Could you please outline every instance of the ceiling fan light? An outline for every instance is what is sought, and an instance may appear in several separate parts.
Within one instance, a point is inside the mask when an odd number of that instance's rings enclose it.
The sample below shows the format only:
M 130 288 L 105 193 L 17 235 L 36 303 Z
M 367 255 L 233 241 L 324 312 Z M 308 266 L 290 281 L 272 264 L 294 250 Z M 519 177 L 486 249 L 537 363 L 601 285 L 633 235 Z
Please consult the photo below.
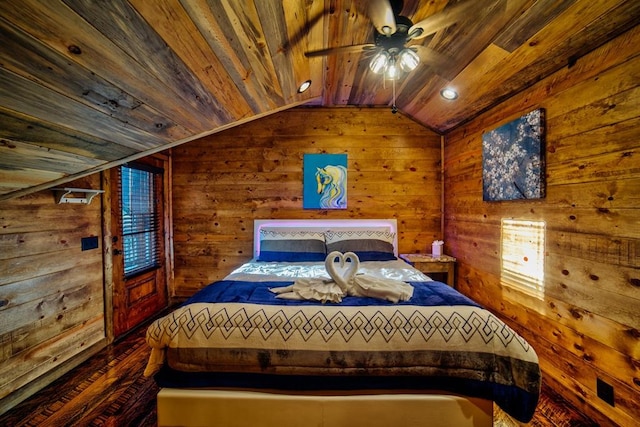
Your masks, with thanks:
M 399 78 L 400 71 L 395 61 L 391 60 L 385 71 L 385 75 L 388 80 L 395 80 Z
M 403 49 L 399 55 L 399 59 L 400 67 L 403 71 L 408 72 L 413 71 L 417 67 L 420 62 L 420 58 L 413 50 L 409 49 Z
M 387 67 L 389 60 L 390 55 L 385 51 L 381 51 L 373 57 L 370 63 L 370 68 L 374 73 L 379 74 L 383 73 Z

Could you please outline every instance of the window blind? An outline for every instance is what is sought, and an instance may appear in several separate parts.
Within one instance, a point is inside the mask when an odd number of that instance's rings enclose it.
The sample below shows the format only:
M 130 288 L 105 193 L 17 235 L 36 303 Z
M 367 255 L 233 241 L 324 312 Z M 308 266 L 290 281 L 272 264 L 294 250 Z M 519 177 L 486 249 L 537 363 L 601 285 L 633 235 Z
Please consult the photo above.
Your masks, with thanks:
M 545 221 L 535 221 L 502 219 L 501 252 L 501 265 L 502 269 L 501 276 L 504 284 L 540 299 L 544 297 L 545 226 Z
M 129 277 L 159 266 L 161 257 L 159 239 L 159 229 L 160 221 L 155 191 L 156 181 L 160 173 L 133 166 L 122 166 L 120 170 L 121 174 L 121 221 L 123 245 L 124 269 L 124 277 Z

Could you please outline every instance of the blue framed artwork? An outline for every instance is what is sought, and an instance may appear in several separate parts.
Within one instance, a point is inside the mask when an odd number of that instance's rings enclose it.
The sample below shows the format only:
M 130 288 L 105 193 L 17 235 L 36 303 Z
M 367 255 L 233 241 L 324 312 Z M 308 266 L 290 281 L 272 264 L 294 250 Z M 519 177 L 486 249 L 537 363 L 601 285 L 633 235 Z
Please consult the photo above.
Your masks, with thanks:
M 545 118 L 543 109 L 536 109 L 513 121 L 482 135 L 483 187 L 483 201 L 496 201 L 526 199 L 540 199 L 545 197 L 545 158 L 544 154 L 545 136 Z
M 347 209 L 347 154 L 305 154 L 303 159 L 304 163 L 303 168 L 303 209 Z

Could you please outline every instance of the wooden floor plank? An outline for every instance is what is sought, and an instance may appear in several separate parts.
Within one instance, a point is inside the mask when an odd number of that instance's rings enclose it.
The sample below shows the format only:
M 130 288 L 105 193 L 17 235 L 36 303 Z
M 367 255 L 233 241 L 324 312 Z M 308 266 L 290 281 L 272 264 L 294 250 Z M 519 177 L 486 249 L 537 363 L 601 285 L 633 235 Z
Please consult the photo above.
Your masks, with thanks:
M 152 427 L 157 425 L 156 398 L 159 388 L 152 379 L 142 376 L 150 351 L 145 341 L 146 323 L 124 338 L 109 346 L 66 375 L 0 417 L 0 426 L 78 426 L 82 427 L 111 426 L 129 426 Z M 543 382 L 541 398 L 533 420 L 526 426 L 543 427 L 589 427 L 597 425 L 585 418 L 555 391 Z M 494 405 L 495 427 L 519 427 L 524 425 L 516 421 Z

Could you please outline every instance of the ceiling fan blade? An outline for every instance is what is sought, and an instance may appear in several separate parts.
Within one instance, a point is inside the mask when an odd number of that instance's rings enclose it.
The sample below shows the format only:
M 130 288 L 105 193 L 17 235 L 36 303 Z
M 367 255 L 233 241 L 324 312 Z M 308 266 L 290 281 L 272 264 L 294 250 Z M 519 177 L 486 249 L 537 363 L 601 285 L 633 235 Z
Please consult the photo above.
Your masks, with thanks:
M 477 15 L 482 10 L 487 8 L 492 5 L 495 1 L 488 3 L 475 0 L 465 0 L 450 7 L 446 7 L 441 11 L 434 14 L 416 23 L 408 30 L 408 39 L 420 39 L 432 34 L 441 29 L 450 26 L 466 17 Z
M 393 10 L 388 0 L 370 0 L 368 3 L 368 8 L 367 13 L 374 26 L 379 33 L 385 35 L 390 35 L 396 33 L 396 22 Z
M 295 33 L 286 41 L 283 47 L 286 50 L 290 49 L 306 38 L 313 27 L 325 17 L 328 13 L 328 9 L 323 9 L 322 11 L 318 12 L 315 16 L 309 17 L 305 24 Z
M 356 53 L 365 51 L 372 48 L 376 48 L 374 44 L 362 44 L 358 45 L 353 45 L 336 47 L 307 52 L 305 52 L 305 57 L 312 57 L 323 56 L 340 53 Z

